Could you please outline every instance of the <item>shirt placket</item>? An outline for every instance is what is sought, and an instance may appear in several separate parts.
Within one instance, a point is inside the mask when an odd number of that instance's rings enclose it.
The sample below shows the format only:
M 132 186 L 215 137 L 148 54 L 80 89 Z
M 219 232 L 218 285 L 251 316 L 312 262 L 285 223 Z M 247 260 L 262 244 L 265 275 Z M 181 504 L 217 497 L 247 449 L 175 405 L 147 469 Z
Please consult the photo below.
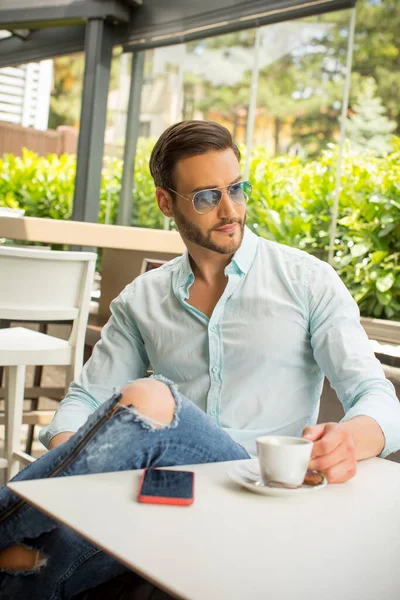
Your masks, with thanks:
M 209 368 L 210 386 L 207 398 L 207 402 L 206 413 L 220 426 L 221 402 L 224 370 L 223 349 L 223 342 L 222 327 L 224 314 L 227 302 L 235 290 L 240 280 L 240 276 L 236 273 L 234 274 L 228 274 L 229 278 L 228 283 L 222 296 L 217 304 L 209 321 L 208 326 L 209 360 Z

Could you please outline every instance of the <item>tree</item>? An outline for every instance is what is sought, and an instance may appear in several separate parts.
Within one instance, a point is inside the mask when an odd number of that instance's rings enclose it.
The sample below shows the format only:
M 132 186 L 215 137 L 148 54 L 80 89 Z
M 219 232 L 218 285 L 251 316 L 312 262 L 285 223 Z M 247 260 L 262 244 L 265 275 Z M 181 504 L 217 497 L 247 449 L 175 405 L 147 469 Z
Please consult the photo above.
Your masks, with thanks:
M 189 42 L 186 46 L 186 56 L 190 66 L 191 58 L 201 59 L 204 69 L 194 74 L 188 66 L 184 76 L 183 118 L 192 118 L 196 111 L 200 111 L 205 118 L 213 118 L 217 112 L 222 120 L 231 124 L 232 135 L 236 140 L 239 127 L 247 121 L 247 113 L 250 94 L 251 76 L 250 71 L 245 70 L 240 81 L 237 77 L 237 72 L 231 80 L 224 71 L 224 67 L 231 67 L 239 61 L 244 59 L 242 54 L 238 58 L 235 54 L 238 49 L 241 54 L 244 49 L 247 57 L 252 55 L 254 45 L 255 31 L 252 29 L 205 39 L 198 42 Z
M 396 0 L 363 0 L 357 3 L 357 13 L 352 74 L 359 74 L 362 78 L 373 77 L 377 85 L 377 93 L 387 110 L 387 115 L 390 120 L 397 121 L 396 134 L 400 134 L 400 50 L 398 41 L 400 28 L 400 3 Z M 357 95 L 358 90 L 355 80 L 352 91 L 351 104 Z
M 360 152 L 367 148 L 372 150 L 380 156 L 391 149 L 392 132 L 396 129 L 396 123 L 388 119 L 386 115 L 386 110 L 380 98 L 376 96 L 377 86 L 375 81 L 372 77 L 364 79 L 357 96 L 357 101 L 353 107 L 353 113 L 347 120 L 347 135 L 351 142 L 354 150 Z
M 49 128 L 54 129 L 61 125 L 69 125 L 78 127 L 80 118 L 81 108 L 81 100 L 85 63 L 84 52 L 70 55 L 61 56 L 54 59 L 53 74 L 53 88 L 50 100 Z M 121 48 L 114 48 L 113 53 L 113 59 L 111 64 L 110 85 L 110 90 L 114 89 L 118 86 L 119 66 L 120 62 Z
M 356 21 L 349 107 L 352 111 L 358 101 L 359 92 L 368 78 L 372 77 L 376 83 L 376 92 L 387 112 L 387 118 L 395 123 L 394 133 L 400 134 L 400 52 L 398 44 L 398 32 L 400 28 L 400 4 L 394 0 L 358 0 L 357 4 Z M 307 86 L 313 90 L 312 95 L 314 96 L 324 80 L 331 82 L 331 87 L 326 97 L 325 103 L 321 104 L 322 112 L 317 113 L 312 105 L 307 102 L 303 103 L 303 113 L 297 116 L 292 126 L 294 139 L 306 144 L 311 150 L 309 154 L 314 155 L 337 136 L 342 100 L 348 37 L 349 11 L 340 11 L 319 17 L 320 22 L 330 24 L 323 37 L 314 41 L 314 51 L 305 55 L 300 61 Z M 318 134 L 320 140 L 319 149 L 315 144 L 315 135 L 313 139 L 314 147 L 310 148 L 307 137 L 313 131 Z
M 316 17 L 285 23 L 280 31 L 272 26 L 265 27 L 265 37 L 272 37 L 272 46 L 280 42 L 278 34 L 283 32 L 290 43 L 291 49 L 283 56 L 260 68 L 257 104 L 258 110 L 275 119 L 275 148 L 279 151 L 279 131 L 281 123 L 290 122 L 293 144 L 302 146 L 309 157 L 316 157 L 329 142 L 337 141 L 344 88 L 350 12 L 343 10 Z M 400 133 L 400 51 L 398 45 L 398 32 L 400 28 L 400 4 L 392 0 L 380 1 L 358 0 L 357 5 L 355 38 L 353 58 L 350 110 L 357 102 L 358 92 L 365 79 L 373 77 L 377 85 L 377 93 L 386 109 L 389 120 L 397 123 L 395 132 Z M 228 86 L 217 86 L 204 82 L 202 99 L 194 102 L 207 119 L 208 110 L 216 109 L 225 118 L 235 122 L 235 114 L 246 111 L 249 101 L 251 73 L 249 69 L 244 73 L 241 82 Z M 247 35 L 231 34 L 192 43 L 188 51 L 239 47 L 252 48 L 255 30 L 249 30 Z M 305 28 L 296 30 L 292 23 L 301 23 Z
M 66 125 L 77 126 L 79 123 L 81 104 L 82 85 L 84 70 L 84 56 L 82 52 L 78 54 L 63 56 L 54 59 L 53 68 L 53 88 L 50 103 L 49 128 L 54 129 L 61 125 Z

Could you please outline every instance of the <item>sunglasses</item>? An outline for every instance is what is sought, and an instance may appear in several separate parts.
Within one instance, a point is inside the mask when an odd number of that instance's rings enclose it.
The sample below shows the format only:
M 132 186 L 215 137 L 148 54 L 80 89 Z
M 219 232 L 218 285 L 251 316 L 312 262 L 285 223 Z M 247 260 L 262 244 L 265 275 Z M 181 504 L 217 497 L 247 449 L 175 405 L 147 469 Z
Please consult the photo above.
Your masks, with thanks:
M 239 205 L 243 205 L 247 203 L 251 195 L 252 189 L 251 183 L 247 181 L 243 181 L 226 186 L 222 186 L 221 188 L 217 188 L 202 190 L 195 193 L 192 198 L 183 195 L 170 188 L 168 190 L 193 203 L 194 210 L 200 214 L 205 214 L 216 208 L 222 200 L 223 190 L 226 189 L 229 196 L 234 203 Z

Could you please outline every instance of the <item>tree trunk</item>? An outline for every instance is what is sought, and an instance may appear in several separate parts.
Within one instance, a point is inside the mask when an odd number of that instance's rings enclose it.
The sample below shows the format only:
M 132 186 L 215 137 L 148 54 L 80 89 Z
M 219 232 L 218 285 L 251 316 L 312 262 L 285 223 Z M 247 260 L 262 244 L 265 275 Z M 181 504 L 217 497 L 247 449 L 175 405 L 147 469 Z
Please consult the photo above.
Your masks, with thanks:
M 277 156 L 280 152 L 280 147 L 279 138 L 281 126 L 281 120 L 279 117 L 275 117 L 274 124 L 275 125 L 274 130 L 274 152 Z
M 236 143 L 237 130 L 238 126 L 238 115 L 236 111 L 234 111 L 233 120 L 233 127 L 232 138 L 235 143 Z

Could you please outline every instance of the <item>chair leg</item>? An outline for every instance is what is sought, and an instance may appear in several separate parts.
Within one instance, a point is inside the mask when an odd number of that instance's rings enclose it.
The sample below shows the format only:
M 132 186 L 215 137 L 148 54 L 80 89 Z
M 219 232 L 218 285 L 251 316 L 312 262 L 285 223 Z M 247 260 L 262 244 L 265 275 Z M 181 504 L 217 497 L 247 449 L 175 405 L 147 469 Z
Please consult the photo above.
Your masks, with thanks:
M 6 367 L 6 383 L 5 418 L 6 429 L 5 433 L 6 441 L 6 457 L 8 461 L 8 480 L 13 477 L 19 472 L 19 461 L 14 456 L 14 451 L 20 451 L 21 439 L 21 433 L 23 416 L 24 391 L 26 366 L 24 365 Z
M 25 452 L 32 455 L 32 449 L 34 437 L 35 424 L 31 424 L 33 425 L 28 425 L 28 431 Z M 43 366 L 36 366 L 34 375 L 34 379 L 33 386 L 36 387 L 41 387 L 41 379 L 43 370 Z M 29 400 L 31 404 L 30 410 L 34 411 L 39 409 L 39 398 Z
M 32 449 L 34 437 L 35 425 L 33 424 L 28 426 L 28 432 L 25 451 L 28 454 L 32 455 Z M 34 378 L 33 387 L 41 387 L 41 383 L 43 371 L 43 366 L 36 366 L 34 369 Z M 47 335 L 48 327 L 48 322 L 44 322 L 39 324 L 39 332 Z M 39 406 L 39 398 L 35 399 L 31 399 L 31 411 L 38 410 Z
M 9 328 L 11 324 L 11 321 L 4 319 L 0 319 L 0 329 L 7 328 Z M 3 380 L 3 374 L 4 370 L 3 366 L 0 366 L 0 388 L 3 384 L 2 382 Z

